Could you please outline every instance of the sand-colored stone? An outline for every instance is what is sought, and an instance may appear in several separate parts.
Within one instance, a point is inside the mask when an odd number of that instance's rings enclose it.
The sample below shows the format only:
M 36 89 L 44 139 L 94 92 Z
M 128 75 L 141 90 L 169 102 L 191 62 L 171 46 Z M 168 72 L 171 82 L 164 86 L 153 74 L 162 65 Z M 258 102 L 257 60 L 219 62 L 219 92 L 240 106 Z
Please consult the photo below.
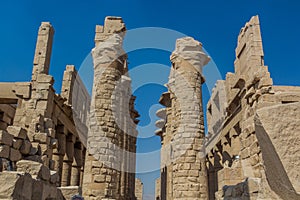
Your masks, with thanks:
M 273 86 L 273 82 L 268 71 L 268 67 L 264 65 L 264 54 L 258 16 L 254 16 L 240 31 L 236 51 L 235 72 L 226 74 L 226 80 L 217 83 L 207 107 L 208 123 L 208 134 L 206 144 L 210 199 L 299 199 L 299 186 L 297 181 L 299 164 L 295 159 L 298 153 L 298 120 L 299 100 L 299 87 L 283 86 Z M 222 96 L 226 98 L 217 98 L 220 103 L 219 106 L 214 107 L 216 100 L 216 95 Z
M 135 182 L 135 192 L 136 200 L 143 200 L 143 184 L 140 179 L 136 179 Z
M 240 31 L 237 42 L 234 72 L 227 74 L 225 80 L 218 80 L 207 105 L 207 134 L 205 138 L 201 85 L 205 82 L 201 69 L 208 63 L 209 57 L 202 51 L 202 44 L 189 37 L 177 39 L 176 47 L 170 58 L 172 63 L 167 92 L 163 93 L 159 102 L 166 107 L 157 111 L 158 121 L 156 134 L 161 137 L 162 148 L 161 157 L 161 177 L 157 180 L 155 198 L 161 200 L 232 199 L 300 199 L 299 170 L 299 149 L 300 87 L 292 86 L 275 86 L 265 63 L 259 18 L 255 15 Z M 56 94 L 53 85 L 55 80 L 49 73 L 54 33 L 54 29 L 49 22 L 43 22 L 39 28 L 33 64 L 32 77 L 29 82 L 0 83 L 0 199 L 68 199 L 77 194 L 82 195 L 85 199 L 116 200 L 129 200 L 142 199 L 143 187 L 141 181 L 135 179 L 136 126 L 139 115 L 134 106 L 135 98 L 132 94 L 126 54 L 122 46 L 126 28 L 121 17 L 107 17 L 103 26 L 96 26 L 95 47 L 92 52 L 94 64 L 94 82 L 92 98 L 89 94 L 73 65 L 67 65 L 63 78 L 61 94 Z

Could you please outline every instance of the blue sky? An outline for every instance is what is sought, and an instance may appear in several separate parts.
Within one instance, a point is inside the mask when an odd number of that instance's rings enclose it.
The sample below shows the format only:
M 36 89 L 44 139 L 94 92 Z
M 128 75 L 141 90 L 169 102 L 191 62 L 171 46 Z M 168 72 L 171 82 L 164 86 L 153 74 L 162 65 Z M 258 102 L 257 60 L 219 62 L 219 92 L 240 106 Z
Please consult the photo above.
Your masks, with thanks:
M 144 27 L 161 27 L 177 31 L 193 37 L 202 42 L 207 51 L 213 59 L 222 77 L 225 77 L 226 72 L 233 71 L 234 51 L 239 30 L 251 16 L 258 14 L 260 17 L 266 65 L 268 65 L 275 84 L 280 85 L 300 85 L 300 68 L 298 63 L 300 38 L 300 16 L 299 12 L 300 2 L 296 0 L 274 1 L 250 0 L 231 0 L 227 1 L 221 0 L 212 1 L 188 0 L 183 1 L 159 0 L 145 1 L 141 0 L 123 1 L 119 0 L 113 1 L 109 0 L 63 1 L 54 0 L 50 1 L 41 1 L 28 0 L 24 1 L 0 1 L 0 22 L 1 26 L 0 39 L 0 81 L 29 81 L 31 76 L 33 56 L 35 46 L 37 29 L 42 21 L 50 21 L 56 30 L 55 35 L 50 73 L 55 77 L 55 91 L 60 92 L 60 85 L 64 69 L 67 64 L 73 64 L 78 68 L 94 46 L 94 32 L 96 24 L 103 24 L 104 18 L 109 15 L 122 16 L 129 30 Z M 159 149 L 159 138 L 153 136 L 153 123 L 155 117 L 151 115 L 158 107 L 157 102 L 160 95 L 165 89 L 161 84 L 146 84 L 136 90 L 137 100 L 137 108 L 141 114 L 141 124 L 142 134 L 150 137 L 139 140 L 138 151 L 145 153 L 154 151 Z M 145 49 L 129 53 L 130 69 L 146 64 L 155 63 L 170 66 L 169 58 L 170 52 L 154 49 Z M 152 196 L 154 189 L 153 181 L 158 175 L 158 171 L 150 173 L 137 175 L 143 179 L 145 186 L 145 195 Z M 159 76 L 166 79 L 166 75 L 157 70 L 150 76 Z M 204 103 L 209 98 L 209 94 L 204 86 Z M 146 125 L 149 129 L 142 129 Z

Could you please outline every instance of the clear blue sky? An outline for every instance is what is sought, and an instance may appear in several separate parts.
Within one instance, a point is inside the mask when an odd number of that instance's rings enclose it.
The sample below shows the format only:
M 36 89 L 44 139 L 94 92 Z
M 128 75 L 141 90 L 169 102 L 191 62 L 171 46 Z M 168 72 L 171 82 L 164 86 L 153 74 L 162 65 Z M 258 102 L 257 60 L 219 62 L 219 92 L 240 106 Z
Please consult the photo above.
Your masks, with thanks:
M 296 0 L 287 0 L 283 1 L 275 0 L 271 1 L 253 0 L 232 0 L 228 1 L 220 0 L 213 1 L 187 0 L 183 1 L 169 0 L 158 0 L 146 1 L 142 0 L 114 1 L 109 0 L 63 1 L 54 0 L 50 1 L 38 1 L 28 0 L 24 1 L 0 1 L 0 22 L 1 26 L 0 39 L 0 81 L 29 81 L 31 76 L 33 55 L 35 46 L 37 29 L 42 21 L 50 21 L 56 30 L 53 51 L 50 74 L 54 76 L 56 81 L 55 85 L 56 91 L 60 91 L 60 85 L 64 69 L 66 64 L 74 64 L 78 68 L 94 46 L 94 30 L 96 24 L 102 24 L 106 15 L 122 16 L 128 29 L 144 27 L 162 27 L 178 31 L 193 37 L 202 42 L 216 64 L 224 79 L 226 72 L 233 71 L 234 51 L 239 30 L 251 16 L 258 14 L 260 17 L 265 55 L 265 62 L 268 66 L 275 84 L 282 85 L 300 85 L 300 68 L 298 62 L 299 55 L 300 35 L 300 2 Z M 135 93 L 138 97 L 137 102 L 137 108 L 141 114 L 141 126 L 149 125 L 151 118 L 148 114 L 150 107 L 156 104 L 161 93 L 166 89 L 156 84 L 148 84 L 136 90 Z M 130 69 L 147 63 L 159 63 L 170 66 L 169 52 L 148 49 L 129 53 Z M 155 137 L 139 140 L 138 151 L 146 153 L 160 148 L 159 138 Z M 154 189 L 153 180 L 159 175 L 156 171 L 148 174 L 139 175 L 145 184 L 145 195 L 152 196 Z M 207 93 L 204 97 L 204 103 L 209 98 Z M 153 124 L 150 124 L 148 131 L 153 130 Z

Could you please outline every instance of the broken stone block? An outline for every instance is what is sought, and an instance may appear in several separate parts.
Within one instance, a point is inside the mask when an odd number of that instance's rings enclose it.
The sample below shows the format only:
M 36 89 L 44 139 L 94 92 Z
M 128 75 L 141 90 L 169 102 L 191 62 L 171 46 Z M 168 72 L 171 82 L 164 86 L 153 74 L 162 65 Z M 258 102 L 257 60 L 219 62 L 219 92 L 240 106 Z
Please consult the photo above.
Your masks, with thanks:
M 49 168 L 45 167 L 47 166 L 42 165 L 40 168 L 40 170 L 39 170 L 37 178 L 39 178 L 43 180 L 48 181 L 50 180 L 50 172 Z
M 17 182 L 16 181 L 15 188 L 13 194 L 13 199 L 17 199 L 30 200 L 32 199 L 32 186 L 33 180 L 30 174 L 26 174 L 25 172 L 25 174 L 21 176 Z
M 43 182 L 36 180 L 33 181 L 32 192 L 32 199 L 43 199 L 44 186 Z
M 82 191 L 81 187 L 75 186 L 69 186 L 67 187 L 62 187 L 58 188 L 60 189 L 62 193 L 66 200 L 67 199 L 71 199 L 74 195 L 79 194 L 83 193 L 82 192 Z
M 57 172 L 55 171 L 50 171 L 50 183 L 56 185 L 58 182 L 59 184 L 59 176 Z
M 10 160 L 14 162 L 17 161 L 21 160 L 22 159 L 22 155 L 19 150 L 18 150 L 11 148 L 10 151 Z
M 22 82 L 18 83 L 19 82 L 15 83 L 14 87 L 13 88 L 14 93 L 15 91 L 16 96 L 18 96 L 22 98 L 30 98 L 31 87 L 31 83 L 27 82 Z
M 0 173 L 0 199 L 13 199 L 13 194 L 15 190 L 16 186 L 16 184 L 22 175 L 18 172 L 11 172 L 5 171 Z
M 32 156 L 28 156 L 24 157 L 24 160 L 32 161 L 40 163 L 42 163 L 42 160 L 40 156 L 38 155 L 34 155 Z
M 48 133 L 36 133 L 33 138 L 35 143 L 36 142 L 37 142 L 41 144 L 49 144 L 50 140 L 50 139 L 47 134 Z
M 19 150 L 21 147 L 23 143 L 23 139 L 13 139 L 13 142 L 12 147 L 15 149 Z
M 37 82 L 42 83 L 53 83 L 54 81 L 53 77 L 51 75 L 43 74 L 38 74 L 37 78 Z
M 10 126 L 8 127 L 7 128 L 7 132 L 14 136 L 15 138 L 26 139 L 27 135 L 27 131 L 24 129 L 20 127 L 16 126 Z
M 40 151 L 40 147 L 38 143 L 35 142 L 31 144 L 31 149 L 29 155 L 33 155 L 40 154 L 41 150 Z
M 5 131 L 4 130 L 0 130 L 0 144 L 9 145 L 7 146 L 12 146 L 13 140 L 13 136 Z
M 23 140 L 23 143 L 20 149 L 20 152 L 25 155 L 29 154 L 31 150 L 31 145 L 30 141 L 26 140 Z
M 248 186 L 248 192 L 251 193 L 255 193 L 259 192 L 260 188 L 259 186 L 260 184 L 260 179 L 258 178 L 250 178 L 247 180 Z
M 48 156 L 46 155 L 44 155 L 40 158 L 42 159 L 42 163 L 46 166 L 49 166 L 50 160 Z
M 31 174 L 33 176 L 37 176 L 39 172 L 42 165 L 41 163 L 33 161 L 27 160 L 21 160 L 16 163 L 18 173 L 19 172 L 23 172 Z
M 5 158 L 9 159 L 10 147 L 6 145 L 0 145 L 0 158 Z

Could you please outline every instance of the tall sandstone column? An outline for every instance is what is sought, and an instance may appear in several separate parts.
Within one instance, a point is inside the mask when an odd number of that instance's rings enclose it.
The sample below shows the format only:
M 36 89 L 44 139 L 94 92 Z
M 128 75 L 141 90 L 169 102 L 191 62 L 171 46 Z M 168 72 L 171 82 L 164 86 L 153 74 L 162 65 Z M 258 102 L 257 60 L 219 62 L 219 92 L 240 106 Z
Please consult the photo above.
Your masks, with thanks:
M 131 96 L 131 91 L 130 86 L 131 80 L 126 74 L 128 70 L 127 65 L 127 56 L 122 48 L 123 39 L 126 29 L 122 19 L 118 17 L 107 17 L 105 20 L 105 26 L 96 26 L 96 35 L 95 40 L 96 46 L 92 52 L 94 64 L 94 80 L 90 113 L 88 140 L 83 185 L 83 196 L 87 199 L 111 200 L 128 199 L 130 195 L 125 189 L 128 184 L 127 174 L 124 168 L 126 164 L 126 157 L 123 155 L 128 149 L 127 145 L 136 145 L 124 143 L 126 135 L 130 134 L 126 128 L 130 126 L 130 109 L 129 100 Z
M 204 82 L 204 78 L 202 74 L 202 67 L 208 63 L 210 59 L 202 50 L 202 44 L 190 37 L 186 37 L 177 40 L 175 50 L 171 56 L 172 68 L 168 86 L 172 103 L 173 117 L 176 118 L 176 125 L 174 125 L 176 129 L 173 133 L 171 157 L 173 165 L 173 190 L 172 192 L 174 200 L 199 200 L 208 199 L 207 173 L 206 173 L 204 139 L 205 135 L 204 130 L 204 124 L 202 102 L 202 91 L 201 87 Z

